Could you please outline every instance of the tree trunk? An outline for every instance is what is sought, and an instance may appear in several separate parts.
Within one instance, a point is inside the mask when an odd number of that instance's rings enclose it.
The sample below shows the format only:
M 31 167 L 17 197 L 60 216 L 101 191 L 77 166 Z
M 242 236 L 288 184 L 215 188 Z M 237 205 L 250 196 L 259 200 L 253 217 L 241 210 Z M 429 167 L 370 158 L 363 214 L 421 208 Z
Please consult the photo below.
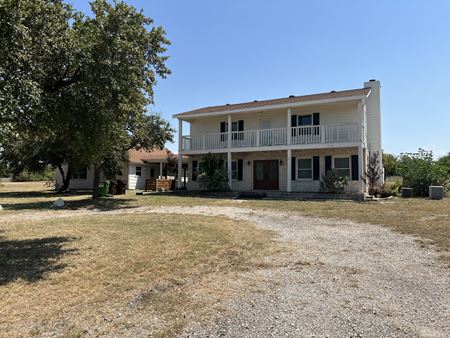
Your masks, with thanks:
M 68 173 L 64 173 L 64 170 L 62 165 L 59 165 L 57 166 L 59 170 L 63 180 L 63 183 L 58 192 L 63 192 L 67 191 L 69 187 L 72 174 L 72 169 L 70 165 L 68 165 L 67 172 Z
M 93 191 L 92 198 L 96 200 L 97 199 L 99 199 L 100 195 L 99 187 L 100 181 L 100 172 L 101 168 L 97 165 L 95 165 L 94 168 L 94 174 L 93 187 Z

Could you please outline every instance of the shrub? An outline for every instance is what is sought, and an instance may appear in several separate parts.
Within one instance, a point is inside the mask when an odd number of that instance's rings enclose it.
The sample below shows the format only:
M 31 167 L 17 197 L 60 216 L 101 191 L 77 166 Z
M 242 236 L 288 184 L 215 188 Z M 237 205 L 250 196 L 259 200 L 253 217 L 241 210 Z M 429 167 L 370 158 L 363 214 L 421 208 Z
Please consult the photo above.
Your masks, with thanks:
M 345 176 L 339 176 L 336 171 L 333 169 L 327 172 L 323 175 L 322 176 L 320 183 L 320 191 L 322 192 L 335 193 L 341 193 L 345 192 L 345 189 L 349 182 L 349 177 Z
M 7 165 L 1 162 L 0 163 L 0 177 L 10 177 L 12 173 L 10 169 L 9 169 Z
M 22 171 L 20 174 L 14 175 L 13 180 L 18 182 L 35 181 L 54 181 L 55 179 L 55 174 L 54 170 L 50 167 L 47 167 L 40 171 L 34 172 L 33 172 L 26 170 Z
M 375 152 L 371 153 L 370 152 L 367 167 L 362 177 L 364 183 L 368 185 L 369 189 L 369 194 L 373 196 L 378 192 L 376 188 L 379 181 L 381 177 L 382 172 L 380 166 L 380 156 L 378 151 Z
M 225 167 L 225 162 L 221 156 L 216 156 L 210 153 L 205 155 L 200 163 L 199 168 L 198 180 L 201 186 L 205 188 L 210 191 L 225 191 L 229 190 L 228 183 L 228 176 L 227 171 Z
M 437 163 L 438 164 L 443 166 L 447 168 L 447 171 L 450 176 L 450 152 L 446 155 L 441 157 L 436 161 Z
M 413 188 L 413 192 L 415 196 L 428 196 L 429 185 L 437 185 L 446 186 L 449 181 L 449 176 L 446 167 L 436 163 L 433 159 L 432 151 L 428 151 L 420 148 L 417 153 L 405 153 L 400 155 L 398 165 L 398 169 L 403 181 L 403 186 L 406 187 Z
M 395 155 L 383 152 L 382 155 L 382 160 L 386 177 L 389 176 L 394 176 L 398 175 L 398 159 Z

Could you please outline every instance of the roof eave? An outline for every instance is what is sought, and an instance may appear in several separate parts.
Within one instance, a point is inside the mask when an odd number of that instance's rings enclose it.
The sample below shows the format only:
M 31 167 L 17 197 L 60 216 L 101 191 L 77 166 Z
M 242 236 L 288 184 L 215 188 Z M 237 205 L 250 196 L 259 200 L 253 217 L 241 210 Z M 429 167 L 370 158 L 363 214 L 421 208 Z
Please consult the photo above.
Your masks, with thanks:
M 325 104 L 361 100 L 366 98 L 370 95 L 371 89 L 365 94 L 338 98 L 324 99 L 312 100 L 296 102 L 287 103 L 253 107 L 249 108 L 229 110 L 225 110 L 213 112 L 187 114 L 187 113 L 174 114 L 172 118 L 193 118 L 209 116 L 215 116 L 229 114 L 244 113 L 248 113 L 255 112 L 263 110 L 270 110 L 286 108 L 293 108 L 321 104 Z

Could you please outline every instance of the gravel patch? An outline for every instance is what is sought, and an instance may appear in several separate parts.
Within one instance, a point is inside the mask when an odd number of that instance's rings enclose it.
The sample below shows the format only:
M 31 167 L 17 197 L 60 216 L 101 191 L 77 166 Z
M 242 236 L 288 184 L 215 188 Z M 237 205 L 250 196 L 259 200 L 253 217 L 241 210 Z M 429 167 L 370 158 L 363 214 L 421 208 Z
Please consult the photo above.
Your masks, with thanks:
M 439 254 L 431 248 L 417 246 L 413 236 L 402 235 L 380 226 L 327 219 L 306 217 L 272 211 L 258 211 L 236 207 L 202 206 L 187 207 L 169 206 L 168 207 L 123 209 L 108 211 L 91 210 L 30 212 L 13 215 L 0 215 L 0 222 L 34 220 L 95 214 L 142 213 L 170 213 L 220 216 L 252 222 L 262 229 L 274 230 L 278 235 L 278 240 L 289 246 L 288 252 L 269 258 L 271 265 L 267 268 L 243 273 L 219 282 L 231 289 L 244 287 L 243 282 L 255 285 L 247 291 L 236 293 L 221 304 L 222 311 L 201 322 L 195 322 L 195 317 L 189 318 L 189 324 L 184 333 L 183 337 L 277 337 L 321 336 L 386 337 L 409 336 L 432 337 L 450 337 L 450 271 L 439 259 Z

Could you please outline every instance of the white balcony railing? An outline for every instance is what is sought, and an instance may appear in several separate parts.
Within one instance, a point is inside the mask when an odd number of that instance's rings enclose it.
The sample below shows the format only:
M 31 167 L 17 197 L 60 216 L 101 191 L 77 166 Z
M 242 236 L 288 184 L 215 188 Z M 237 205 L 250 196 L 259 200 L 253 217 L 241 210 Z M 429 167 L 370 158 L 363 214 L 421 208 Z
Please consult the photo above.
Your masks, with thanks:
M 360 130 L 358 124 L 335 124 L 331 125 L 307 126 L 291 127 L 291 144 L 307 144 L 357 141 L 361 139 Z M 288 140 L 288 128 L 277 128 L 275 129 L 254 130 L 246 131 L 237 131 L 231 132 L 231 148 L 248 148 L 286 145 Z M 183 136 L 182 151 L 223 149 L 228 148 L 228 133 L 217 133 L 215 134 L 208 134 Z

